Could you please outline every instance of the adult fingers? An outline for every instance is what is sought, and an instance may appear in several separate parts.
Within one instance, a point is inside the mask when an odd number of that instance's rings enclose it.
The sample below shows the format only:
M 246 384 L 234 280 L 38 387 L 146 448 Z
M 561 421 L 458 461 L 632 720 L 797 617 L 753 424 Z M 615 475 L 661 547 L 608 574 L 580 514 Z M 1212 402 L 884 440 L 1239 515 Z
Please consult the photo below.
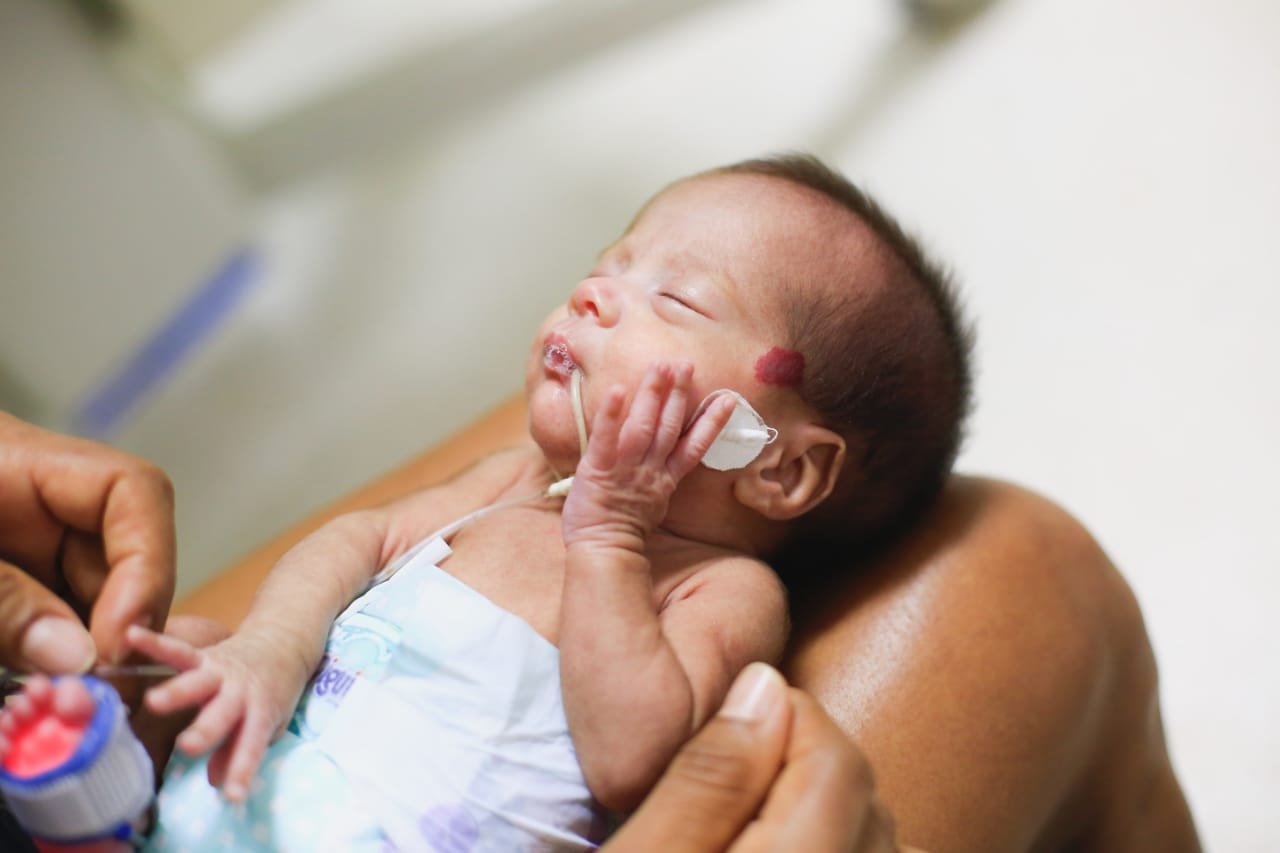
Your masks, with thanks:
M 129 625 L 138 624 L 155 628 L 163 627 L 173 597 L 176 571 L 172 488 L 167 477 L 158 469 L 141 462 L 130 468 L 108 491 L 102 516 L 101 535 L 108 573 L 92 609 L 89 624 L 102 658 L 115 663 L 125 657 L 124 631 Z
M 789 698 L 792 709 L 792 726 L 783 769 L 769 794 L 758 819 L 731 850 L 735 853 L 804 849 L 816 853 L 855 851 L 859 853 L 890 853 L 895 850 L 893 820 L 875 797 L 872 771 L 864 756 L 811 696 L 792 688 Z
M 45 431 L 0 413 L 0 536 L 10 557 L 32 573 L 39 573 L 48 585 L 57 585 L 60 551 L 69 532 L 101 537 L 106 578 L 100 582 L 78 577 L 78 587 L 89 592 L 101 587 L 90 615 L 90 628 L 105 659 L 116 660 L 121 656 L 123 627 L 134 622 L 162 626 L 173 593 L 174 575 L 173 495 L 168 479 L 157 467 L 110 447 Z
M 90 667 L 97 656 L 93 641 L 70 606 L 20 568 L 0 559 L 0 665 L 25 671 L 38 671 L 60 674 L 84 672 Z
M 775 669 L 758 662 L 747 667 L 735 681 L 719 713 L 683 747 L 647 799 L 605 847 L 610 853 L 661 850 L 673 853 L 701 853 L 724 850 L 756 814 L 782 762 L 791 716 L 785 682 Z
M 60 591 L 65 599 L 86 622 L 93 604 L 99 597 L 109 573 L 101 538 L 96 534 L 83 533 L 76 530 L 68 530 L 64 535 L 59 563 Z

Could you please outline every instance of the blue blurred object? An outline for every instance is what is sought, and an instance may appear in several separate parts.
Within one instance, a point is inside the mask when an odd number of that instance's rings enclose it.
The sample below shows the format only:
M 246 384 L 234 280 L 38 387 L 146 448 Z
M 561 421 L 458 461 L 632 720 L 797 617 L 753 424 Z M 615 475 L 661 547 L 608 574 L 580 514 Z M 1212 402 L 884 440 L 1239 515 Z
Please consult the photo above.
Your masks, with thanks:
M 259 277 L 261 266 L 258 253 L 249 246 L 234 253 L 220 269 L 148 339 L 117 373 L 109 377 L 88 395 L 84 403 L 76 407 L 71 426 L 77 434 L 99 440 L 108 439 L 128 416 L 190 353 L 195 346 L 215 330 L 228 316 Z

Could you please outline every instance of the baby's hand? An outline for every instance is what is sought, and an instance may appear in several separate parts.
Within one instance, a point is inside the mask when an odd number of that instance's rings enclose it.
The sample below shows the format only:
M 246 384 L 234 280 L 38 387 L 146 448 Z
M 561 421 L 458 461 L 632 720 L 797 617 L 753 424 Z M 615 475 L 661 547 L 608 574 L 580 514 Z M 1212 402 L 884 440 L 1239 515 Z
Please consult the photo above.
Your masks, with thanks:
M 660 362 L 649 368 L 629 408 L 625 413 L 626 390 L 618 385 L 610 389 L 595 415 L 586 453 L 581 459 L 563 509 L 563 534 L 566 545 L 586 543 L 625 548 L 643 554 L 647 535 L 665 518 L 670 498 L 682 478 L 696 466 L 730 418 L 735 404 L 726 396 L 714 401 L 684 433 L 683 428 L 693 367 L 686 363 L 675 366 Z
M 177 738 L 176 747 L 190 756 L 216 750 L 208 762 L 209 783 L 223 788 L 227 799 L 241 803 L 248 794 L 249 785 L 271 739 L 288 720 L 308 674 L 299 682 L 296 673 L 281 673 L 274 663 L 279 660 L 279 647 L 263 639 L 240 632 L 213 646 L 199 649 L 180 639 L 135 626 L 129 629 L 125 638 L 132 648 L 179 671 L 178 675 L 148 690 L 143 698 L 148 709 L 158 714 L 167 714 L 183 709 L 203 706 L 194 720 Z

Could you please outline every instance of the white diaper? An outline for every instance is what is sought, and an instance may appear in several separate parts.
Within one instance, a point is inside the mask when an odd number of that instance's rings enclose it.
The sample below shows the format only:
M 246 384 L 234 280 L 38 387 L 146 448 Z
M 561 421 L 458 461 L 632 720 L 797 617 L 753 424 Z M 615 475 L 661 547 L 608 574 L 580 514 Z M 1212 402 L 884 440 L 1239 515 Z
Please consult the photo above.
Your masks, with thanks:
M 204 762 L 172 762 L 159 798 L 159 823 L 150 849 L 374 850 L 493 851 L 592 849 L 606 833 L 606 816 L 590 797 L 570 740 L 560 692 L 558 650 L 525 623 L 437 567 L 450 551 L 439 541 L 352 604 L 334 623 L 322 668 L 308 686 L 286 733 L 271 746 L 246 805 L 229 807 L 204 780 Z

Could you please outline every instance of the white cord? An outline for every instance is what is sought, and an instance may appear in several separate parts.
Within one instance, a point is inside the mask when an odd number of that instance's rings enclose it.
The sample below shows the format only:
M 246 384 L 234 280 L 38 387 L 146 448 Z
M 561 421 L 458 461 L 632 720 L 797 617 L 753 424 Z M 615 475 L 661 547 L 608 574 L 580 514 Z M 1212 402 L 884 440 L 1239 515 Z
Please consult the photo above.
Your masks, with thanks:
M 464 526 L 494 510 L 505 508 L 549 497 L 565 497 L 573 484 L 573 476 L 556 481 L 541 492 L 492 504 L 474 511 L 437 530 L 420 540 L 411 548 L 375 575 L 370 586 L 381 583 L 388 579 L 425 549 L 427 545 L 436 539 L 446 540 Z M 583 379 L 580 369 L 573 369 L 571 376 L 571 397 L 580 446 L 580 452 L 585 455 L 587 447 L 587 431 L 581 386 Z
M 580 455 L 585 456 L 587 448 L 588 439 L 586 422 L 581 388 L 583 379 L 581 370 L 575 368 L 571 375 L 571 397 L 580 446 Z
M 550 497 L 562 497 L 567 494 L 574 478 L 568 477 L 555 482 L 542 491 L 498 502 L 481 508 L 469 513 L 422 538 L 411 548 L 377 574 L 371 581 L 371 586 L 384 582 L 412 560 L 436 539 L 446 540 L 469 523 L 493 511 L 510 507 Z

